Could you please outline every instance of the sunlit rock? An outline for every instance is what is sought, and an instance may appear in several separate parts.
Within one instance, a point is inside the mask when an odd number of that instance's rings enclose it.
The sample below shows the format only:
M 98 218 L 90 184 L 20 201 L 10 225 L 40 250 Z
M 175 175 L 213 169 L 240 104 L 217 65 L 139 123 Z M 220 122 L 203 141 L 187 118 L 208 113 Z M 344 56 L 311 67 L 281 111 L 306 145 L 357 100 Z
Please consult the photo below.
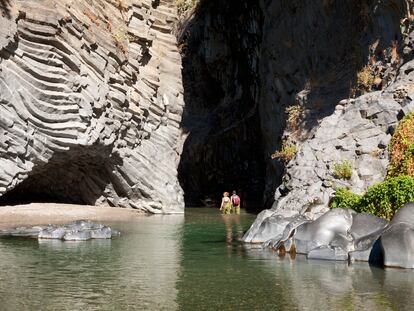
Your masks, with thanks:
M 384 233 L 381 237 L 380 241 L 384 257 L 384 266 L 407 268 L 414 268 L 414 203 L 406 204 L 406 205 L 397 212 Z

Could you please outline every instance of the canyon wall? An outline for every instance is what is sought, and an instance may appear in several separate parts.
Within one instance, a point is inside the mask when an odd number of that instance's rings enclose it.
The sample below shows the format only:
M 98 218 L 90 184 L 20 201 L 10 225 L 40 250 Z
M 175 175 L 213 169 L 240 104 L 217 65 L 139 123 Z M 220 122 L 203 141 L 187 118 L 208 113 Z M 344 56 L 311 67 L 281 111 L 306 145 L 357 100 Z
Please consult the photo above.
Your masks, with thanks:
M 96 205 L 130 207 L 153 213 L 182 213 L 184 208 L 183 194 L 177 179 L 177 168 L 183 140 L 180 125 L 184 103 L 181 73 L 181 59 L 172 30 L 176 22 L 177 12 L 174 1 L 147 0 L 137 1 L 108 0 L 82 1 L 12 1 L 2 0 L 0 26 L 0 192 L 3 202 L 20 201 L 47 200 Z
M 403 63 L 404 38 L 401 28 L 407 26 L 408 2 L 403 0 L 381 1 L 302 1 L 296 0 L 228 1 L 222 2 L 201 0 L 188 19 L 183 22 L 179 36 L 183 58 L 183 74 L 185 103 L 183 127 L 190 134 L 185 144 L 179 170 L 180 181 L 186 193 L 186 201 L 195 202 L 214 193 L 219 195 L 224 190 L 240 189 L 244 199 L 262 199 L 260 206 L 270 207 L 274 201 L 286 195 L 293 187 L 282 187 L 275 191 L 293 173 L 306 168 L 295 169 L 292 161 L 285 176 L 285 162 L 283 157 L 275 157 L 285 144 L 300 153 L 301 145 L 314 136 L 323 119 L 335 113 L 335 108 L 341 100 L 355 97 L 369 91 L 382 90 L 395 78 L 397 68 Z M 300 188 L 314 183 L 314 177 L 302 176 L 294 186 Z M 362 72 L 374 81 L 360 81 Z M 332 161 L 347 157 L 345 155 L 332 155 Z M 361 189 L 377 180 L 371 178 Z M 325 166 L 321 169 L 328 175 L 330 168 Z M 310 197 L 304 196 L 299 204 L 307 201 Z

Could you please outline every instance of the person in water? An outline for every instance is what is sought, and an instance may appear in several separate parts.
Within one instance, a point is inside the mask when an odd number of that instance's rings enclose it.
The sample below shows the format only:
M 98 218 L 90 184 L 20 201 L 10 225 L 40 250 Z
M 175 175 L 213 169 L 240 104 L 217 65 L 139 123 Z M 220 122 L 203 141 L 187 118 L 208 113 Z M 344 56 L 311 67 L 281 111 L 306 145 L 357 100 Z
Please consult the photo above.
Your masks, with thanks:
M 240 198 L 235 191 L 232 192 L 231 200 L 232 208 L 232 212 L 237 215 L 241 214 L 240 213 Z
M 230 214 L 231 212 L 232 206 L 230 198 L 228 192 L 224 192 L 223 195 L 222 201 L 221 203 L 220 210 L 222 213 L 223 214 Z

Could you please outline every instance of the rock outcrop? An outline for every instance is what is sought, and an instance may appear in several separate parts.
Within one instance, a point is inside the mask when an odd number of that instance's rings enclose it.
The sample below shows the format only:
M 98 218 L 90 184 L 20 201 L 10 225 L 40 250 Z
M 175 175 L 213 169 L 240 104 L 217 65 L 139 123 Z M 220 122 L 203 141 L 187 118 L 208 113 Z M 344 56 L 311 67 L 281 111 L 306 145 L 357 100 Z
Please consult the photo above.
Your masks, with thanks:
M 181 59 L 173 32 L 177 15 L 174 1 L 160 0 L 125 1 L 120 0 L 76 1 L 16 1 L 1 1 L 0 36 L 0 195 L 22 201 L 27 197 L 49 197 L 55 201 L 138 208 L 153 213 L 182 213 L 184 207 L 182 191 L 177 179 L 177 166 L 182 147 L 180 124 L 183 106 L 183 92 L 181 74 Z
M 263 225 L 269 222 L 268 218 L 262 223 L 262 229 L 258 235 L 253 235 L 250 231 L 245 239 L 251 242 L 257 242 L 261 238 L 267 238 L 263 246 L 272 248 L 283 255 L 286 253 L 306 255 L 308 259 L 315 259 L 345 261 L 364 261 L 389 267 L 414 268 L 414 203 L 407 204 L 396 213 L 391 222 L 369 214 L 356 212 L 351 209 L 344 209 L 340 208 L 331 210 L 315 220 L 299 215 L 295 217 L 272 217 L 277 221 L 269 227 Z
M 44 239 L 48 239 L 70 241 L 85 241 L 93 239 L 109 239 L 120 235 L 120 232 L 104 225 L 87 220 L 80 220 L 61 226 L 52 225 L 44 226 L 37 226 L 29 228 L 23 227 L 10 230 L 0 230 L 0 237 L 22 237 Z

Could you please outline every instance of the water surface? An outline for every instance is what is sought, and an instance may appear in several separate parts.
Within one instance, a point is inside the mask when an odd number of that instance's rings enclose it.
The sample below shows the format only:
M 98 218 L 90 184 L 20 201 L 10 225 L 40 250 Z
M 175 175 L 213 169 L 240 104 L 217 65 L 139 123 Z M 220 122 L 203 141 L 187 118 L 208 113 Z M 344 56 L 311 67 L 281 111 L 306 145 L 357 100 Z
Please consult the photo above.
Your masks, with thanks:
M 239 217 L 232 215 L 223 217 L 214 209 L 187 209 L 186 216 L 151 216 L 125 222 L 110 224 L 123 232 L 122 237 L 106 241 L 69 242 L 16 239 L 0 239 L 0 310 L 411 310 L 414 303 L 414 271 L 409 270 L 376 268 L 364 263 L 351 265 L 335 262 L 307 260 L 299 255 L 296 259 L 277 257 L 274 252 L 244 246 L 236 241 L 255 219 L 254 215 L 244 214 Z

